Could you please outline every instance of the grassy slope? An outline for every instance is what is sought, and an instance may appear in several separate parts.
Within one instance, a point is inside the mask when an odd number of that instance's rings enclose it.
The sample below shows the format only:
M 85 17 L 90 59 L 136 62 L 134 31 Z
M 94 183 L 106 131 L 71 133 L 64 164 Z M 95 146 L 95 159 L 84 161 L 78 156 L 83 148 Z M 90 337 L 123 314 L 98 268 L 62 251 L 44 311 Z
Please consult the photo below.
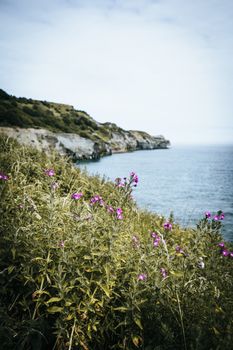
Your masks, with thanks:
M 163 229 L 165 218 L 138 209 L 130 197 L 130 187 L 118 188 L 113 184 L 97 177 L 91 177 L 75 168 L 66 160 L 54 154 L 49 157 L 35 150 L 19 146 L 16 142 L 0 138 L 0 171 L 9 175 L 9 180 L 0 182 L 1 199 L 0 206 L 1 225 L 0 230 L 0 312 L 0 340 L 4 349 L 82 349 L 86 350 L 133 349 L 139 348 L 148 350 L 161 349 L 230 349 L 232 345 L 233 324 L 232 277 L 232 258 L 220 255 L 218 244 L 222 239 L 220 233 L 220 223 L 203 219 L 196 230 L 181 228 L 174 224 L 171 232 Z M 118 220 L 115 213 L 109 213 L 106 204 L 123 210 L 123 220 Z M 90 199 L 97 194 L 102 196 L 105 204 L 90 206 Z M 83 192 L 83 197 L 76 201 L 71 198 L 72 192 Z M 156 232 L 159 239 L 158 248 L 153 245 L 152 231 Z M 44 169 L 55 169 L 55 177 L 45 176 Z M 199 266 L 201 256 L 205 265 L 202 270 Z M 161 268 L 167 272 L 167 278 L 163 276 Z M 144 280 L 137 279 L 140 274 L 144 274 Z M 185 252 L 177 252 L 177 245 Z M 59 184 L 55 190 L 53 183 Z
M 113 124 L 106 123 L 104 124 L 99 124 L 84 111 L 75 110 L 72 106 L 68 105 L 22 98 L 18 98 L 7 94 L 7 93 L 0 89 L 0 126 L 8 126 L 10 127 L 15 126 L 29 128 L 31 127 L 36 128 L 44 128 L 54 132 L 76 133 L 83 137 L 92 139 L 94 141 L 102 141 L 107 142 L 111 139 L 111 130 L 122 131 L 122 129 Z

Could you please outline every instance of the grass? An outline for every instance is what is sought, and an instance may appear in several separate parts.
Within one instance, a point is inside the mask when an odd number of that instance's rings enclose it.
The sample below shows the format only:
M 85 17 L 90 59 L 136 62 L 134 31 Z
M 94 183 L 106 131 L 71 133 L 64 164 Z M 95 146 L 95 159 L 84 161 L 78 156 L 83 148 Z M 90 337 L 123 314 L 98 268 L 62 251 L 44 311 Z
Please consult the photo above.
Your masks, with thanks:
M 0 89 L 0 126 L 7 127 L 39 128 L 44 128 L 53 132 L 75 133 L 83 137 L 99 142 L 109 142 L 111 138 L 111 132 L 114 131 L 122 132 L 123 130 L 114 124 L 107 124 L 109 123 L 102 124 L 98 123 L 85 112 L 79 110 L 75 110 L 72 106 L 68 105 L 44 101 L 35 100 L 24 98 L 19 98 L 7 94 L 7 93 Z
M 0 171 L 10 178 L 0 178 L 1 201 L 0 206 L 0 277 L 0 341 L 4 349 L 41 350 L 82 349 L 86 350 L 133 349 L 155 350 L 176 349 L 232 349 L 233 319 L 233 304 L 232 295 L 233 285 L 232 266 L 233 260 L 229 253 L 233 249 L 231 243 L 224 242 L 224 249 L 218 245 L 223 241 L 221 234 L 221 221 L 203 217 L 194 229 L 184 229 L 174 223 L 173 217 L 165 218 L 139 209 L 130 196 L 136 181 L 136 175 L 130 175 L 125 186 L 118 186 L 99 177 L 93 177 L 75 168 L 69 160 L 54 153 L 49 156 L 34 149 L 21 146 L 11 139 L 0 137 Z M 78 193 L 77 199 L 72 198 L 73 193 Z M 165 230 L 164 223 L 172 224 Z M 118 217 L 121 207 L 123 218 Z

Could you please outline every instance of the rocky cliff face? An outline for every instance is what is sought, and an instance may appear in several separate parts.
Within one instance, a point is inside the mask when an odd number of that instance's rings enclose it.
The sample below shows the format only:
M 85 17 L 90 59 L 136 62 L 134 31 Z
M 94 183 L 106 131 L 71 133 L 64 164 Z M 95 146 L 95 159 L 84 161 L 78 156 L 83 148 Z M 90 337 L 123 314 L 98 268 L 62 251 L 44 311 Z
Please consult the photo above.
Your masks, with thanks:
M 127 131 L 112 123 L 99 123 L 83 111 L 77 110 L 72 106 L 63 104 L 36 100 L 12 96 L 0 89 L 0 132 L 3 132 L 9 136 L 17 139 L 20 143 L 33 145 L 37 148 L 45 150 L 55 149 L 61 154 L 67 154 L 73 157 L 74 160 L 97 159 L 105 155 L 110 155 L 113 153 L 140 150 L 168 148 L 170 143 L 162 136 L 155 137 L 140 131 Z
M 79 160 L 93 160 L 98 159 L 102 156 L 114 153 L 138 150 L 164 149 L 168 147 L 170 143 L 162 136 L 154 137 L 139 131 L 116 131 L 112 131 L 110 142 L 99 141 L 99 142 L 84 138 L 74 133 L 55 133 L 45 129 L 0 127 L 0 132 L 16 139 L 22 144 L 31 145 L 38 149 L 48 151 L 55 148 L 61 155 L 68 155 L 72 157 L 74 161 Z

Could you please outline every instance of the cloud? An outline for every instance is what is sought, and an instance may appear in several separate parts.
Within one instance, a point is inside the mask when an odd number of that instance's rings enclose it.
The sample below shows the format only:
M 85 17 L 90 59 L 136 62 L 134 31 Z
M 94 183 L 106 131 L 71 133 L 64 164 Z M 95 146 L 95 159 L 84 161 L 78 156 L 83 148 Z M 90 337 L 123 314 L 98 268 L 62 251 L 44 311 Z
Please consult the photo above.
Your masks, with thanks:
M 226 1 L 186 1 L 182 0 L 138 1 L 92 1 L 58 0 L 34 2 L 23 0 L 19 2 L 11 0 L 1 4 L 0 47 L 2 52 L 0 74 L 2 87 L 12 94 L 69 103 L 87 111 L 99 121 L 112 121 L 127 129 L 142 129 L 154 134 L 163 133 L 174 141 L 215 142 L 221 117 L 221 140 L 233 140 L 233 135 L 225 131 L 232 126 L 232 105 L 230 93 L 232 89 L 232 68 L 231 59 L 232 41 L 231 18 L 232 4 Z

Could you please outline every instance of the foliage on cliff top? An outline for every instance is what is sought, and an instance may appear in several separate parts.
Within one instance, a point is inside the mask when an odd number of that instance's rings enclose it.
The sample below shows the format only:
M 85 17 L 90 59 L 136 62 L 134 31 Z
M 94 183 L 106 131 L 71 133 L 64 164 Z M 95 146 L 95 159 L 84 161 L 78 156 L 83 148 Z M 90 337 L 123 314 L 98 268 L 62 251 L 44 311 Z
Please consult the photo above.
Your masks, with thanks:
M 111 131 L 121 131 L 123 130 L 114 124 L 108 123 L 102 124 L 98 123 L 85 112 L 84 111 L 76 110 L 70 105 L 56 103 L 23 98 L 22 97 L 18 98 L 14 96 L 9 95 L 4 91 L 0 89 L 0 126 L 32 128 L 44 128 L 54 132 L 76 133 L 85 138 L 89 138 L 95 141 L 103 141 L 108 142 L 111 137 Z
M 232 246 L 222 241 L 220 231 L 223 215 L 220 211 L 217 217 L 209 218 L 209 213 L 199 222 L 196 229 L 183 229 L 174 223 L 172 217 L 167 219 L 138 209 L 131 197 L 132 187 L 138 184 L 138 177 L 133 172 L 128 179 L 118 179 L 115 184 L 97 177 L 91 177 L 77 169 L 67 160 L 55 154 L 48 156 L 33 149 L 20 146 L 14 141 L 0 137 L 0 189 L 1 193 L 0 212 L 1 221 L 0 232 L 0 341 L 4 349 L 40 350 L 45 349 L 82 349 L 86 350 L 133 349 L 159 350 L 176 349 L 228 349 L 232 348 L 233 318 Z

